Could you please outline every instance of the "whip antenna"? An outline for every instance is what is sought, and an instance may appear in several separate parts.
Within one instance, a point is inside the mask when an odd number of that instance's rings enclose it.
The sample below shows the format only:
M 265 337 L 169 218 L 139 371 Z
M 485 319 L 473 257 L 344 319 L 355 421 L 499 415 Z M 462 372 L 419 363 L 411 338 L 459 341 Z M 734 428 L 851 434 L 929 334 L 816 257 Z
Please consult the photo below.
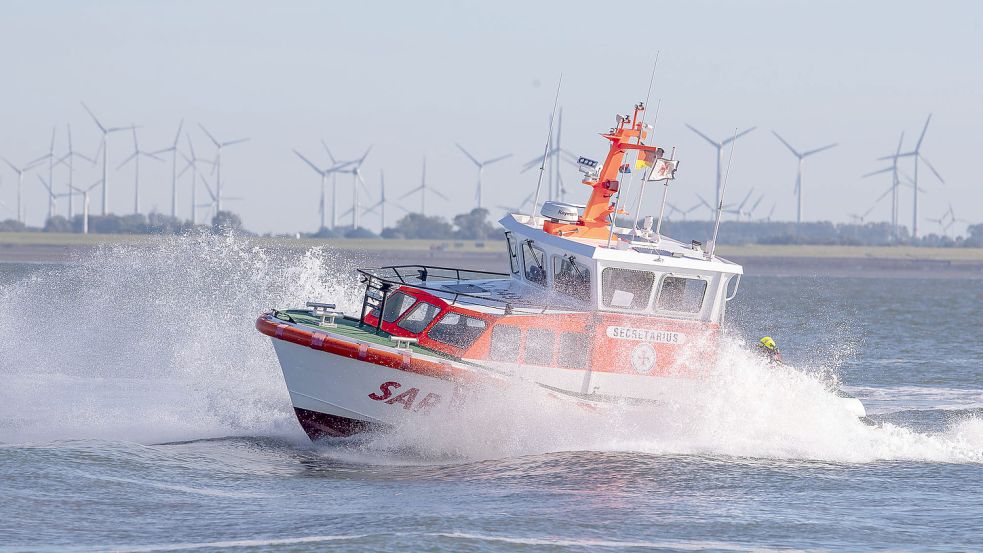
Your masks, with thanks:
M 555 96 L 553 109 L 551 115 L 548 134 L 543 156 L 541 164 L 534 202 L 531 216 L 534 221 L 538 210 L 538 205 L 540 197 L 541 187 L 547 158 L 549 153 L 552 137 L 553 125 L 558 103 L 558 98 L 562 81 L 562 74 L 561 72 L 558 82 Z
M 732 140 L 732 146 L 724 176 L 719 203 L 717 209 L 716 217 L 712 236 L 709 249 L 707 253 L 708 259 L 712 259 L 716 248 L 717 238 L 722 212 L 724 195 L 725 193 L 734 152 L 736 145 L 736 139 L 738 135 L 738 129 L 735 128 L 734 138 Z

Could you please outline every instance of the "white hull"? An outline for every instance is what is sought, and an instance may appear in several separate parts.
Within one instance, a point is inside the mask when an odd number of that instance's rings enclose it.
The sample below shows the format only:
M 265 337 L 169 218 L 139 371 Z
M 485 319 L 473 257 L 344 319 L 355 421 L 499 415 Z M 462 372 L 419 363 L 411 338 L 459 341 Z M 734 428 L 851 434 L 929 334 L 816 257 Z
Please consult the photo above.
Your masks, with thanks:
M 279 360 L 292 403 L 306 432 L 313 438 L 351 435 L 373 427 L 393 426 L 408 416 L 445 416 L 467 397 L 474 385 L 500 380 L 494 373 L 464 364 L 453 364 L 469 378 L 467 383 L 381 365 L 330 353 L 278 339 L 272 339 Z M 693 379 L 627 375 L 529 366 L 508 367 L 489 364 L 491 368 L 540 384 L 577 402 L 595 404 L 626 399 L 659 402 L 676 402 L 691 396 L 701 381 Z M 844 408 L 859 417 L 867 416 L 860 400 L 848 396 L 840 398 Z M 414 358 L 429 358 L 414 352 Z

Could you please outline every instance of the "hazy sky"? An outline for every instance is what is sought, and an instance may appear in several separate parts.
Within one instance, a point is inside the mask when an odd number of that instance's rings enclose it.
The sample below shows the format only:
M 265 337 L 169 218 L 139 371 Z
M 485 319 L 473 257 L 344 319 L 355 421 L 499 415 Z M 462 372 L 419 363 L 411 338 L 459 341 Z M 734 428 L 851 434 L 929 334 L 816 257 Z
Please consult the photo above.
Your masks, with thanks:
M 516 204 L 536 187 L 535 171 L 519 174 L 521 165 L 542 151 L 556 80 L 562 71 L 563 145 L 578 154 L 602 160 L 607 142 L 597 136 L 645 95 L 655 51 L 662 50 L 651 106 L 663 99 L 655 142 L 676 148 L 681 167 L 669 201 L 688 207 L 713 194 L 714 150 L 683 125 L 687 122 L 722 140 L 739 127 L 758 126 L 738 142 L 727 198 L 738 201 L 752 188 L 767 195 L 755 215 L 764 216 L 775 203 L 774 219 L 794 219 L 795 158 L 770 134 L 775 129 L 803 151 L 838 141 L 839 147 L 807 160 L 805 219 L 841 221 L 867 210 L 891 182 L 888 174 L 861 180 L 860 174 L 885 166 L 873 158 L 891 153 L 902 131 L 910 148 L 929 112 L 935 113 L 922 150 L 947 181 L 944 186 L 922 170 L 921 229 L 930 232 L 951 201 L 959 218 L 983 223 L 983 178 L 976 167 L 983 146 L 983 3 L 977 2 L 560 2 L 140 2 L 53 2 L 0 0 L 0 154 L 19 163 L 46 153 L 52 125 L 58 125 L 56 149 L 64 149 L 66 123 L 71 123 L 76 147 L 94 154 L 99 134 L 78 102 L 86 101 L 107 125 L 139 124 L 144 149 L 166 148 L 182 117 L 200 153 L 213 154 L 196 123 L 204 123 L 221 140 L 252 138 L 224 152 L 225 193 L 246 198 L 230 205 L 253 231 L 316 230 L 319 177 L 292 154 L 292 147 L 328 163 L 318 142 L 323 137 L 341 158 L 353 158 L 374 145 L 362 171 L 377 200 L 380 169 L 386 172 L 387 196 L 394 198 L 419 185 L 421 157 L 428 156 L 428 181 L 453 201 L 428 200 L 428 209 L 451 215 L 474 207 L 475 168 L 453 145 L 458 140 L 481 159 L 514 152 L 514 157 L 485 170 L 485 205 Z M 133 211 L 133 169 L 114 169 L 133 147 L 127 134 L 112 135 L 112 212 Z M 143 162 L 143 210 L 170 211 L 170 163 Z M 48 209 L 44 190 L 32 174 L 24 184 L 28 223 L 41 225 Z M 0 218 L 13 218 L 15 174 L 0 166 Z M 351 179 L 342 175 L 339 184 L 342 212 L 351 205 Z M 578 200 L 587 195 L 571 166 L 565 175 Z M 189 216 L 188 181 L 180 184 L 179 216 Z M 901 221 L 911 227 L 911 191 L 904 189 Z M 888 220 L 890 207 L 886 199 L 872 211 L 869 220 Z M 93 167 L 78 172 L 78 181 L 93 182 L 99 174 Z M 363 223 L 378 230 L 378 217 L 368 216 Z M 654 192 L 643 211 L 657 209 Z M 64 187 L 64 171 L 55 184 Z

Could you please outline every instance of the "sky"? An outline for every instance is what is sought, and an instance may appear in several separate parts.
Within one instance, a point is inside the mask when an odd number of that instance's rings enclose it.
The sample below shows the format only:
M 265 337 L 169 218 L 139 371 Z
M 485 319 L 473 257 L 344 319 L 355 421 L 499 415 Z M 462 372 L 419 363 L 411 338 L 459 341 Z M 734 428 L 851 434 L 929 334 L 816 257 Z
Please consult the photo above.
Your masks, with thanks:
M 422 159 L 426 155 L 428 183 L 451 199 L 428 198 L 428 213 L 449 217 L 475 207 L 476 168 L 454 145 L 459 142 L 481 160 L 512 153 L 513 157 L 485 168 L 483 202 L 496 219 L 536 188 L 536 171 L 520 172 L 524 163 L 542 153 L 557 81 L 562 73 L 563 145 L 575 154 L 602 160 L 608 143 L 598 136 L 646 95 L 654 59 L 660 56 L 649 108 L 662 101 L 653 143 L 675 148 L 680 165 L 669 201 L 686 209 L 714 195 L 715 153 L 686 123 L 720 140 L 748 126 L 757 129 L 737 141 L 725 201 L 740 201 L 753 190 L 748 206 L 764 196 L 753 216 L 793 221 L 796 160 L 772 134 L 775 130 L 802 151 L 836 142 L 838 146 L 806 160 L 803 219 L 845 222 L 870 210 L 867 221 L 889 220 L 889 201 L 874 202 L 891 185 L 888 173 L 864 179 L 860 175 L 887 166 L 875 158 L 893 153 L 901 131 L 910 150 L 928 114 L 934 114 L 921 151 L 946 179 L 944 185 L 920 169 L 919 225 L 921 233 L 938 231 L 937 219 L 952 205 L 957 219 L 983 223 L 983 178 L 974 166 L 983 148 L 983 2 L 832 1 L 650 2 L 360 2 L 142 1 L 57 2 L 0 0 L 0 154 L 18 165 L 47 153 L 53 125 L 57 152 L 64 152 L 68 123 L 76 150 L 93 155 L 101 137 L 79 102 L 87 103 L 107 127 L 137 124 L 141 148 L 154 151 L 171 145 L 180 120 L 202 158 L 215 154 L 198 125 L 203 124 L 221 141 L 250 138 L 223 151 L 224 194 L 243 198 L 226 204 L 255 232 L 316 231 L 320 177 L 295 156 L 293 149 L 328 166 L 322 138 L 340 159 L 356 158 L 373 146 L 361 170 L 372 197 L 360 199 L 363 207 L 379 199 L 380 174 L 384 170 L 387 197 L 394 200 L 420 184 Z M 110 136 L 111 212 L 133 212 L 133 166 L 115 167 L 133 150 L 132 137 L 122 132 Z M 141 209 L 170 213 L 170 162 L 144 161 L 141 166 Z M 23 184 L 27 223 L 41 226 L 47 213 L 47 193 L 33 173 Z M 0 220 L 15 216 L 16 174 L 0 165 Z M 571 201 L 587 200 L 575 167 L 564 172 Z M 352 206 L 352 177 L 343 174 L 338 181 L 340 212 Z M 179 182 L 178 216 L 190 216 L 190 180 Z M 911 228 L 913 194 L 905 187 L 901 200 L 901 221 Z M 100 171 L 82 164 L 76 182 L 95 182 Z M 658 193 L 646 193 L 642 214 L 658 210 Z M 379 231 L 379 216 L 368 214 L 361 224 Z M 55 172 L 55 189 L 65 189 L 66 171 Z M 394 203 L 418 210 L 418 195 Z M 402 212 L 390 206 L 387 226 Z M 949 232 L 963 233 L 966 225 L 960 221 Z M 56 210 L 65 215 L 68 205 L 61 199 Z M 710 216 L 697 209 L 689 217 Z

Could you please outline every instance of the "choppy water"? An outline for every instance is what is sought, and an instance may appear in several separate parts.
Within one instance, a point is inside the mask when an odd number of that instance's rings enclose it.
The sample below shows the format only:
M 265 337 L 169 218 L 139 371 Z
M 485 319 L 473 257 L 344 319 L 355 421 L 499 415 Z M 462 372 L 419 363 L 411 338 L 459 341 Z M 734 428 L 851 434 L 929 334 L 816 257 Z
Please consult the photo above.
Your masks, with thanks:
M 0 551 L 342 550 L 347 551 L 522 551 L 824 549 L 976 550 L 983 537 L 983 280 L 746 278 L 728 316 L 734 337 L 723 353 L 719 374 L 693 404 L 663 413 L 590 415 L 529 404 L 521 390 L 480 402 L 457 419 L 411 423 L 396 433 L 311 445 L 295 423 L 269 342 L 252 328 L 255 315 L 268 307 L 348 295 L 346 262 L 327 251 L 300 256 L 260 251 L 233 239 L 188 239 L 164 241 L 151 250 L 106 250 L 70 266 L 0 266 Z M 743 352 L 739 341 L 771 333 L 800 373 L 768 369 Z M 822 384 L 836 378 L 866 402 L 875 425 L 865 424 L 832 408 L 835 401 Z

